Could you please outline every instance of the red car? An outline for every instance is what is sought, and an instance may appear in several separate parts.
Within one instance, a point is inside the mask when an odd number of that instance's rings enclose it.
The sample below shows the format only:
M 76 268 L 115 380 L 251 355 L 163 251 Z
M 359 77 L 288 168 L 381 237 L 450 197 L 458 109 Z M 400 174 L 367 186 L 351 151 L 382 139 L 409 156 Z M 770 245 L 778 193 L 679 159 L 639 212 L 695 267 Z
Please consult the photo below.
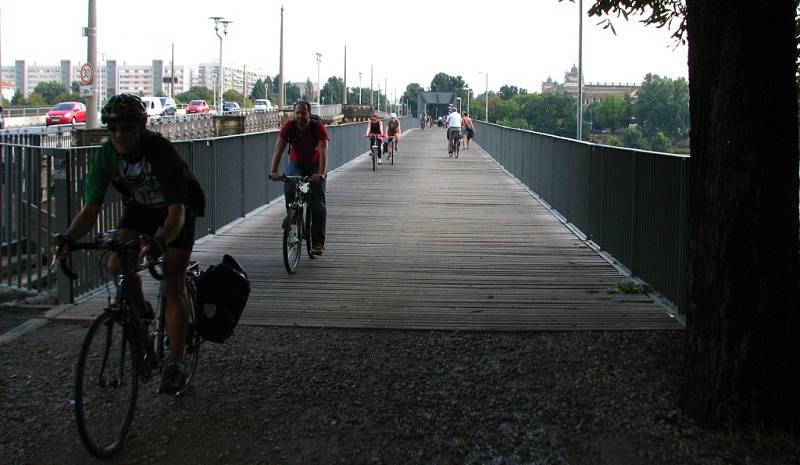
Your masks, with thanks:
M 86 121 L 86 108 L 84 104 L 79 102 L 61 102 L 52 107 L 46 116 L 46 125 L 73 123 L 81 123 Z
M 186 114 L 201 113 L 206 113 L 210 111 L 210 108 L 205 100 L 192 100 L 186 107 Z

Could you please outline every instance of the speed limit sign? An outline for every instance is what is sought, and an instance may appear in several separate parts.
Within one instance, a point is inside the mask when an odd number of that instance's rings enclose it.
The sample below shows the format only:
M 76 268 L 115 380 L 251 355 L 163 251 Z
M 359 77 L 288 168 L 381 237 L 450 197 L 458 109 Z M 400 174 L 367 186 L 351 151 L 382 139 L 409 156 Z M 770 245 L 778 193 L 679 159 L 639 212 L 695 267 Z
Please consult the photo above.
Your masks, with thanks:
M 80 78 L 81 84 L 86 85 L 92 83 L 93 73 L 93 69 L 91 63 L 86 63 L 81 66 L 80 72 Z

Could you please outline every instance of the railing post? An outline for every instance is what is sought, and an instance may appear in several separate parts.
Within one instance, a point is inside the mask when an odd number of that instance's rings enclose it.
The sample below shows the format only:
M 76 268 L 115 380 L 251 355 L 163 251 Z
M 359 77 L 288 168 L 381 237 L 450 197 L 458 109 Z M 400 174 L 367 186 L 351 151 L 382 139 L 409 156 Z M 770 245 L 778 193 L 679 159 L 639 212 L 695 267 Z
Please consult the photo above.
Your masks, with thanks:
M 71 182 L 72 172 L 71 168 L 72 154 L 71 150 L 56 149 L 52 150 L 53 164 L 53 179 L 55 191 L 55 222 L 54 227 L 56 231 L 62 232 L 67 230 L 71 217 L 71 192 L 70 188 Z M 59 268 L 57 272 L 58 276 L 57 282 L 58 298 L 58 303 L 72 303 L 74 299 L 72 282 Z

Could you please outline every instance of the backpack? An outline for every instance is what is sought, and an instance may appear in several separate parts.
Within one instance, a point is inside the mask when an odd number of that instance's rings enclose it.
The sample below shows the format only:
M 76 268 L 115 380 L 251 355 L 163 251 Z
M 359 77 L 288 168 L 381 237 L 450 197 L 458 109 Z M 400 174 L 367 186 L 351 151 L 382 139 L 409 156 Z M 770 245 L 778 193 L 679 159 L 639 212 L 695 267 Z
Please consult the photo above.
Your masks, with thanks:
M 213 342 L 222 343 L 230 337 L 246 305 L 250 291 L 250 284 L 246 273 L 236 260 L 229 255 L 225 254 L 220 264 L 210 266 L 201 273 L 196 282 L 196 300 L 197 332 L 205 339 Z

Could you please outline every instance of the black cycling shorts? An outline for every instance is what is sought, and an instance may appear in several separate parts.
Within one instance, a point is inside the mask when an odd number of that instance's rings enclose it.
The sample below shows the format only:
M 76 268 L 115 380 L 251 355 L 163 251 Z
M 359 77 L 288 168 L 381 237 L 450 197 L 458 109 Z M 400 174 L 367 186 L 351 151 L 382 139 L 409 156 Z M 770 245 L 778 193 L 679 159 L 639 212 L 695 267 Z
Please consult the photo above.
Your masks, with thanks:
M 154 208 L 149 208 L 134 204 L 126 204 L 121 218 L 118 224 L 118 229 L 131 229 L 141 234 L 154 235 L 159 228 L 162 227 L 167 217 L 168 207 Z M 195 217 L 189 213 L 187 208 L 183 227 L 176 239 L 169 244 L 167 248 L 172 247 L 188 251 L 192 251 L 195 238 Z

